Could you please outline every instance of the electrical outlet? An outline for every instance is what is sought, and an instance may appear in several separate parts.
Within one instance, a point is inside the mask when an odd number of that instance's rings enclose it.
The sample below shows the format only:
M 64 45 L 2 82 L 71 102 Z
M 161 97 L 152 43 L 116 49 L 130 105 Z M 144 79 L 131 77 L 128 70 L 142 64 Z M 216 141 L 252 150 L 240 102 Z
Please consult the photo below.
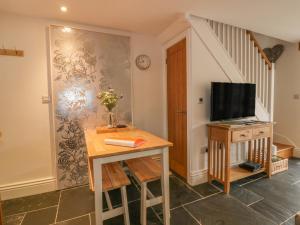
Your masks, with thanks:
M 205 153 L 208 152 L 208 147 L 206 146 L 202 146 L 200 149 L 201 153 Z

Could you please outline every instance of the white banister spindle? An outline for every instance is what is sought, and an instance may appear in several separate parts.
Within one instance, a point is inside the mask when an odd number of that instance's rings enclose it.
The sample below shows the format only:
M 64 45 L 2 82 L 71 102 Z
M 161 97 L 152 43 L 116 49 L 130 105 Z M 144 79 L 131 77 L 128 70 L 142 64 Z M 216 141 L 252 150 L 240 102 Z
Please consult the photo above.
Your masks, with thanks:
M 248 67 L 248 82 L 252 83 L 250 82 L 252 81 L 251 72 L 251 42 L 250 37 L 251 36 L 247 35 L 248 43 L 248 59 L 247 63 L 248 61 L 247 65 L 248 63 L 247 69 Z
M 258 52 L 256 47 L 255 57 L 256 59 L 256 96 L 259 97 L 259 83 L 258 85 L 259 77 L 259 57 Z
M 244 82 L 247 82 L 256 84 L 256 95 L 258 100 L 263 104 L 261 104 L 269 114 L 273 120 L 273 113 L 274 101 L 273 97 L 274 89 L 274 64 L 271 70 L 269 69 L 268 65 L 259 50 L 259 46 L 256 45 L 255 40 L 252 39 L 252 33 L 240 28 L 225 24 L 209 20 L 206 21 L 224 48 L 227 52 L 232 61 L 240 72 L 241 75 L 243 76 Z
M 243 72 L 246 79 L 247 79 L 247 62 L 246 64 L 247 60 L 247 34 L 245 30 L 244 34 L 244 38 L 243 36 L 244 40 L 244 70 Z
M 235 60 L 237 67 L 238 65 L 238 58 L 239 60 L 238 51 L 238 45 L 239 41 L 238 40 L 238 36 L 239 28 L 236 28 L 235 37 L 235 52 L 236 60 Z
M 263 105 L 265 106 L 266 101 L 265 100 L 265 65 L 266 65 L 263 58 L 262 60 L 261 58 L 262 62 L 262 81 L 261 79 L 262 85 L 262 89 L 261 87 L 262 91 L 262 97 L 261 97 Z
M 230 46 L 230 42 L 231 44 L 230 39 L 230 31 L 231 29 L 229 25 L 226 25 L 227 40 L 227 48 L 229 55 L 231 55 Z
M 243 52 L 243 35 L 244 31 L 242 30 L 240 34 L 240 41 L 241 45 L 240 46 L 240 69 L 243 74 L 243 55 L 244 57 Z
M 224 48 L 225 46 L 226 41 L 225 32 L 225 24 L 222 24 L 222 41 Z
M 218 24 L 218 37 L 221 41 L 221 25 L 223 24 L 219 23 Z
M 235 48 L 235 35 L 234 33 L 235 29 L 232 25 L 231 30 L 231 47 L 232 57 L 234 62 L 236 61 Z
M 255 69 L 255 46 L 253 41 L 252 44 L 252 82 L 255 83 L 256 83 L 255 74 L 256 76 Z
M 265 70 L 265 108 L 268 109 L 268 95 L 269 97 L 268 92 L 268 66 L 266 63 Z
M 259 79 L 258 83 L 259 87 L 259 97 L 262 103 L 262 81 L 261 83 L 262 79 L 262 59 L 259 53 L 258 57 L 259 55 Z
M 276 64 L 272 63 L 272 67 L 270 75 L 270 89 L 269 87 L 270 93 L 270 107 L 269 111 L 270 115 L 270 121 L 273 121 L 274 104 L 274 87 L 275 71 L 275 65 Z

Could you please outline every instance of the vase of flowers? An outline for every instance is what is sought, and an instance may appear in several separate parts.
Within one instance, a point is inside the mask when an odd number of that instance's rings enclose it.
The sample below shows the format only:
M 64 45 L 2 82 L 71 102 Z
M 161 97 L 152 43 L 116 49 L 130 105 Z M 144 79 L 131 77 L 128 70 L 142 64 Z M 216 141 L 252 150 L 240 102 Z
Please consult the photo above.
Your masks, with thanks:
M 100 101 L 101 105 L 105 106 L 108 112 L 108 119 L 107 124 L 108 122 L 108 128 L 111 128 L 116 127 L 116 119 L 113 110 L 117 105 L 118 101 L 124 97 L 115 93 L 114 89 L 110 88 L 109 87 L 108 91 L 103 91 L 98 93 L 97 96 L 97 97 Z

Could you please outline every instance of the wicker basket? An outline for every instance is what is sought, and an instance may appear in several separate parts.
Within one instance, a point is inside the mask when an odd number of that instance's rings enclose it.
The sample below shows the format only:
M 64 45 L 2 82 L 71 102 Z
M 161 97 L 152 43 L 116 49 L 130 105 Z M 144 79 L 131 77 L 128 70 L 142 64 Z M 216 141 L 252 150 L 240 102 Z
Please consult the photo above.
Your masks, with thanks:
M 277 156 L 273 156 L 272 159 L 272 175 L 288 170 L 288 159 L 285 159 Z

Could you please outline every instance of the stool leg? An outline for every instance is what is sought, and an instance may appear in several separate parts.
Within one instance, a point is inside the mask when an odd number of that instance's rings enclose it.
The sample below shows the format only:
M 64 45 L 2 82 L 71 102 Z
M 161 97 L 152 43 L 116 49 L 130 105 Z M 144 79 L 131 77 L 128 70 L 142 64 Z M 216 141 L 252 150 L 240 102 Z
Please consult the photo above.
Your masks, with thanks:
M 125 225 L 130 225 L 129 213 L 128 206 L 127 194 L 126 190 L 126 186 L 122 186 L 124 187 L 121 187 L 121 191 L 122 203 L 124 210 L 124 219 Z
M 112 210 L 113 209 L 111 201 L 109 195 L 107 191 L 104 192 L 105 196 L 105 197 L 109 210 Z
M 141 183 L 141 219 L 140 217 L 141 221 L 140 220 L 141 224 L 142 225 L 146 225 L 147 223 L 147 208 L 146 204 L 147 196 L 147 183 L 145 182 L 143 183 Z

